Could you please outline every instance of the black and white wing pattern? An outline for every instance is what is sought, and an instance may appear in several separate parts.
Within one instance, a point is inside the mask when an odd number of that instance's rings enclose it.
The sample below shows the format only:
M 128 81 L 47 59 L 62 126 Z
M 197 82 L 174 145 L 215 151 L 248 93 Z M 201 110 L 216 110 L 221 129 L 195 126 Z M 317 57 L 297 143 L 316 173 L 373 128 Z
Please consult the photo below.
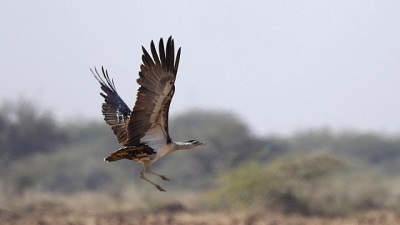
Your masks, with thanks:
M 94 72 L 91 68 L 93 74 L 100 84 L 102 89 L 104 93 L 99 93 L 103 97 L 105 101 L 102 105 L 102 113 L 107 124 L 111 126 L 119 142 L 125 145 L 128 143 L 128 136 L 127 129 L 128 123 L 131 113 L 131 111 L 126 104 L 121 98 L 118 94 L 113 81 L 109 77 L 107 70 L 102 67 L 101 71 L 104 78 L 104 80 L 100 75 L 95 67 Z

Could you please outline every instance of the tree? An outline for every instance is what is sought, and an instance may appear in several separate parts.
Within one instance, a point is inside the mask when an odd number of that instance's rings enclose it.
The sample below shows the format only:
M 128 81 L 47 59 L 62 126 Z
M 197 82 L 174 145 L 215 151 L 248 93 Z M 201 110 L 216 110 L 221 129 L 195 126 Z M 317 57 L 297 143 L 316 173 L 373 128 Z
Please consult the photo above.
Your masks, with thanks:
M 51 113 L 47 111 L 40 111 L 37 105 L 36 105 L 31 101 L 25 99 L 21 99 L 15 103 L 8 101 L 3 103 L 0 109 L 0 156 L 4 159 L 13 160 L 29 156 L 36 152 L 47 152 L 55 150 L 60 143 L 65 143 L 67 139 L 66 133 L 59 127 L 57 125 Z

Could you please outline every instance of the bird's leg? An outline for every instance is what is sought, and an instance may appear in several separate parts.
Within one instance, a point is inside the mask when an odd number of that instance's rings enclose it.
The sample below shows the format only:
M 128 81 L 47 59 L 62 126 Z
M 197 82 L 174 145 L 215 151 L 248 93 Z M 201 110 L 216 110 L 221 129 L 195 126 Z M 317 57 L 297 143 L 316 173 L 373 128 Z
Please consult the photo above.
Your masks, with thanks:
M 144 172 L 147 172 L 148 168 L 148 165 L 145 165 L 141 171 L 140 174 L 140 178 L 148 182 L 154 186 L 160 191 L 164 191 L 165 193 L 165 191 L 161 186 L 156 184 L 148 179 L 144 176 Z
M 157 174 L 159 173 L 154 172 L 149 169 L 149 166 L 145 166 L 144 169 L 146 173 L 152 174 L 158 176 L 165 181 L 170 181 L 168 178 L 163 175 Z

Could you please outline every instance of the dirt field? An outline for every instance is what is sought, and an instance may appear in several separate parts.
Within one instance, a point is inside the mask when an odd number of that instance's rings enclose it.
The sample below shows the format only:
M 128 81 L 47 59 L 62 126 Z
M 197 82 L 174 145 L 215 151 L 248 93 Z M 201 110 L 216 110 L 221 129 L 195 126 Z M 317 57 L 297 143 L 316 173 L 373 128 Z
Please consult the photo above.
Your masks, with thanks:
M 213 211 L 198 208 L 192 203 L 198 201 L 198 195 L 179 193 L 175 195 L 169 192 L 169 199 L 165 197 L 165 193 L 155 193 L 154 199 L 142 198 L 137 195 L 130 193 L 118 200 L 104 193 L 93 193 L 89 192 L 65 195 L 48 193 L 33 192 L 20 196 L 14 196 L 0 195 L 0 225 L 50 225 L 54 224 L 61 225 L 183 225 L 400 225 L 400 211 L 373 211 L 339 217 L 309 217 L 293 214 L 285 214 L 269 211 L 265 209 L 248 209 L 225 212 L 221 211 Z
M 29 225 L 33 224 L 40 225 L 56 224 L 65 225 L 106 225 L 113 224 L 117 225 L 121 224 L 138 225 L 161 225 L 165 224 L 182 225 L 281 225 L 378 225 L 393 225 L 400 224 L 400 214 L 392 212 L 370 212 L 343 218 L 332 218 L 304 217 L 297 215 L 286 215 L 264 211 L 248 212 L 231 212 L 227 213 L 217 212 L 206 212 L 174 211 L 174 210 L 155 213 L 135 211 L 115 212 L 106 212 L 102 213 L 61 208 L 46 207 L 42 208 L 29 207 L 17 212 L 3 209 L 0 209 L 0 224 Z

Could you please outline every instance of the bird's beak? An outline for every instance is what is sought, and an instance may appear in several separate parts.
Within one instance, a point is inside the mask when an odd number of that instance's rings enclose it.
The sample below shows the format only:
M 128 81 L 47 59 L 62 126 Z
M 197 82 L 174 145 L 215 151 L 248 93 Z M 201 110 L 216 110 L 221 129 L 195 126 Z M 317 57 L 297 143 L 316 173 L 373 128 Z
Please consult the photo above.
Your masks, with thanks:
M 203 146 L 207 146 L 207 143 L 201 143 L 198 145 Z

